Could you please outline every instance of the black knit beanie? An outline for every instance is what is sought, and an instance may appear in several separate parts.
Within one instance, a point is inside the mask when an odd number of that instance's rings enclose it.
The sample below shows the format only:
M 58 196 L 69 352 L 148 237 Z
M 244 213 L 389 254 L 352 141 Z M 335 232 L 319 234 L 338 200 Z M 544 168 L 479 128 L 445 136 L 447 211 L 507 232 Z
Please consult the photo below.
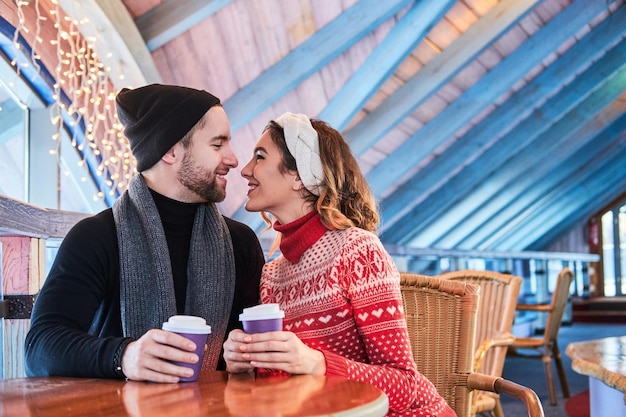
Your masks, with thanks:
M 125 127 L 124 133 L 130 143 L 132 152 L 137 161 L 137 170 L 141 172 L 148 169 L 158 162 L 163 155 L 189 132 L 210 108 L 220 103 L 220 99 L 205 91 L 179 86 L 156 84 L 153 84 L 134 89 L 123 88 L 116 97 L 118 118 Z

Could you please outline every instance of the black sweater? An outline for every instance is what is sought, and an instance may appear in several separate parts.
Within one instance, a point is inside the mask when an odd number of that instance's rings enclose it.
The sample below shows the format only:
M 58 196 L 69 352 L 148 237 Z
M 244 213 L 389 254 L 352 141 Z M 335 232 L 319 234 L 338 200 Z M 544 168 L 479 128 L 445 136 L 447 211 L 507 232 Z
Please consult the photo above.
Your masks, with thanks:
M 47 278 L 36 300 L 31 319 L 31 328 L 26 337 L 25 352 L 26 374 L 30 376 L 44 376 L 53 375 L 113 378 L 119 377 L 114 368 L 114 355 L 124 341 L 120 312 L 120 277 L 118 244 L 112 210 L 108 209 L 92 217 L 82 220 L 74 226 L 63 240 Z M 233 241 L 236 275 L 235 292 L 227 332 L 240 326 L 238 316 L 243 308 L 259 303 L 259 282 L 264 259 L 261 247 L 255 234 L 248 226 L 225 217 Z M 161 217 L 169 249 L 173 272 L 178 311 L 182 314 L 184 310 L 188 258 L 193 221 L 197 205 L 181 203 L 153 193 Z M 221 356 L 217 369 L 224 369 L 225 364 Z

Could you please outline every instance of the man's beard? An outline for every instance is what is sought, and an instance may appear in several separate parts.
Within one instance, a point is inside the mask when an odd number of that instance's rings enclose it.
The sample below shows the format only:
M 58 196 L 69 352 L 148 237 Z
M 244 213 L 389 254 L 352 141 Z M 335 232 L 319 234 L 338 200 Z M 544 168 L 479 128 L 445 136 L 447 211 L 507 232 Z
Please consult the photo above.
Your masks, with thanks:
M 195 193 L 208 202 L 220 202 L 224 200 L 226 195 L 225 189 L 217 184 L 216 180 L 217 176 L 214 172 L 210 172 L 196 164 L 194 159 L 187 152 L 182 162 L 180 170 L 178 172 L 178 181 L 189 190 Z

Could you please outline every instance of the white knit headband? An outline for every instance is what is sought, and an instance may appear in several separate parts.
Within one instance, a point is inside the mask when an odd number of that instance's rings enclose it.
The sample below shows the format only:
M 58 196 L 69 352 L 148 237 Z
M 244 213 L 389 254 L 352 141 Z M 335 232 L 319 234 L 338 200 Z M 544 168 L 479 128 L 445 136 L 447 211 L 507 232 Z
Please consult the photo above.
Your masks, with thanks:
M 287 147 L 295 159 L 299 176 L 304 186 L 312 193 L 319 196 L 324 178 L 323 170 L 319 152 L 319 140 L 317 132 L 313 127 L 309 118 L 305 115 L 286 112 L 274 121 L 283 128 Z

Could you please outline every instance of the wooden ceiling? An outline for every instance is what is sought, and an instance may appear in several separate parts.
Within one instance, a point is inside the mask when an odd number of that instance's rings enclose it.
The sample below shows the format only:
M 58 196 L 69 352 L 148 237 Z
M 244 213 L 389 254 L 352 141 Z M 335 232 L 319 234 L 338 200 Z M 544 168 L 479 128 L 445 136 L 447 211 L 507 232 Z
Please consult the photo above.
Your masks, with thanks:
M 163 0 L 95 0 L 107 13 L 141 69 L 145 82 L 171 83 L 209 90 L 222 99 L 232 126 L 233 143 L 242 166 L 250 159 L 253 146 L 267 121 L 289 110 L 326 120 L 345 133 L 382 208 L 381 239 L 385 244 L 429 248 L 507 251 L 539 250 L 626 192 L 626 7 L 622 0 L 419 0 Z M 228 198 L 219 208 L 226 214 L 243 221 L 260 231 L 264 226 L 257 213 L 248 213 L 242 208 L 247 187 L 238 170 L 229 174 Z M 141 35 L 139 47 L 132 39 L 133 30 Z M 111 12 L 115 2 L 125 6 Z

